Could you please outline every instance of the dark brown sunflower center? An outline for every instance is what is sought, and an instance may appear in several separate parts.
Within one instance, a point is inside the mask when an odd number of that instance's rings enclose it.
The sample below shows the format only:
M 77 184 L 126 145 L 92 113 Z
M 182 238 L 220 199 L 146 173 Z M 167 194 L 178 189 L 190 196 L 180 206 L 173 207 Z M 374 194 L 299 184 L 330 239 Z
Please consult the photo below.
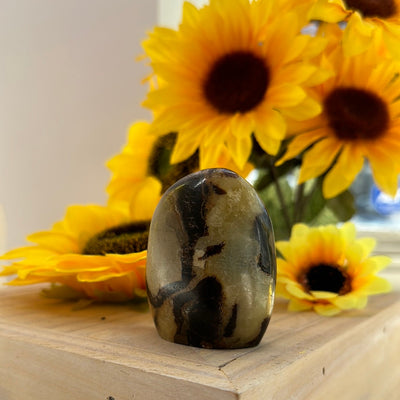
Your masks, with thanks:
M 324 107 L 328 120 L 329 125 L 333 130 L 336 136 L 340 139 L 344 140 L 375 139 L 380 137 L 385 133 L 389 126 L 390 118 L 386 103 L 376 94 L 366 90 L 354 88 L 343 88 L 335 88 L 327 97 L 324 102 Z
M 123 254 L 128 254 L 142 251 L 147 249 L 148 235 L 150 223 L 148 220 L 144 222 L 140 222 L 122 225 L 108 229 L 99 233 L 88 240 L 82 253 L 82 254 L 87 255 Z
M 361 12 L 362 16 L 369 17 L 388 18 L 393 16 L 397 13 L 397 9 L 395 0 L 345 0 L 347 8 L 357 11 Z
M 223 56 L 213 65 L 204 83 L 203 89 L 205 97 L 211 105 L 221 113 L 226 113 L 230 114 L 238 112 L 243 113 L 247 112 L 255 108 L 263 99 L 269 84 L 270 76 L 269 68 L 262 59 L 250 52 L 242 51 L 237 51 Z
M 170 157 L 177 138 L 177 133 L 170 133 L 159 138 L 154 144 L 149 157 L 148 166 L 148 175 L 156 177 L 162 184 L 162 194 L 174 183 L 181 178 L 199 169 L 199 158 L 197 150 L 193 155 L 183 162 L 171 165 L 170 162 Z
M 351 291 L 351 283 L 347 274 L 339 267 L 325 264 L 319 264 L 308 269 L 305 273 L 300 276 L 300 282 L 307 291 L 324 291 L 337 293 L 342 295 Z

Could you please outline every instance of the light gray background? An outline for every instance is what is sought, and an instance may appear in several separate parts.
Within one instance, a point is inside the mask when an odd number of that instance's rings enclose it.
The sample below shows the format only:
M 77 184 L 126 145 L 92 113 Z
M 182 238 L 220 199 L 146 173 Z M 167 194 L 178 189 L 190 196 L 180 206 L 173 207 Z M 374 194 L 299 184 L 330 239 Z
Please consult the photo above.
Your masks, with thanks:
M 138 62 L 134 59 L 142 53 L 140 42 L 157 22 L 157 0 L 0 0 L 0 200 L 7 224 L 7 248 L 24 245 L 26 235 L 37 230 L 46 230 L 64 215 L 65 209 L 69 204 L 106 203 L 105 187 L 110 175 L 104 165 L 105 161 L 119 151 L 125 142 L 127 127 L 137 119 L 151 119 L 150 112 L 141 107 L 147 88 L 140 82 L 150 71 L 143 62 Z M 0 247 L 2 242 L 0 225 Z

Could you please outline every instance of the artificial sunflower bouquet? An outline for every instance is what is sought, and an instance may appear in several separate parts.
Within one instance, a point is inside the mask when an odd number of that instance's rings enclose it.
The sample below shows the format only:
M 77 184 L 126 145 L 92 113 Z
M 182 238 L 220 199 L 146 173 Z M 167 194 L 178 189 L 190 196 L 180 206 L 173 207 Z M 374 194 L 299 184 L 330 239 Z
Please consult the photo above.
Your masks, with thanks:
M 389 291 L 389 283 L 376 274 L 391 261 L 386 257 L 370 256 L 375 243 L 373 239 L 357 239 L 354 225 L 348 221 L 354 213 L 354 199 L 349 189 L 366 162 L 370 166 L 374 181 L 380 190 L 392 196 L 396 194 L 400 168 L 400 97 L 399 61 L 400 57 L 400 0 L 212 0 L 201 9 L 185 2 L 181 24 L 177 29 L 155 27 L 143 42 L 144 58 L 151 70 L 145 81 L 149 88 L 143 106 L 153 111 L 153 121 L 135 121 L 129 130 L 127 142 L 119 153 L 106 162 L 112 176 L 107 186 L 108 200 L 107 205 L 76 205 L 68 207 L 64 218 L 47 231 L 32 234 L 27 238 L 33 245 L 9 251 L 0 258 L 14 261 L 3 269 L 2 275 L 14 275 L 11 286 L 48 282 L 53 284 L 47 295 L 59 295 L 84 296 L 95 300 L 120 301 L 145 296 L 145 273 L 148 230 L 154 209 L 165 190 L 183 176 L 202 169 L 219 167 L 233 170 L 253 184 L 271 217 L 277 239 L 278 261 L 277 294 L 289 299 L 289 310 L 312 309 L 321 314 L 332 315 L 347 309 L 365 307 L 369 295 Z

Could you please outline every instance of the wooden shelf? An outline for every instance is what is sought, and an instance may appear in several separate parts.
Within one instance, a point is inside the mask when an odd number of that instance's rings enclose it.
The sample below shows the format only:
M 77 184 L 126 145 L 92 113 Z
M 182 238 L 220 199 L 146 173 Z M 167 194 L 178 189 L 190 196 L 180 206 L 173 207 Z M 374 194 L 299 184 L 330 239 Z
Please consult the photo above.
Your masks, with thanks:
M 257 399 L 269 400 L 312 399 L 397 399 L 400 388 L 400 292 L 371 297 L 367 309 L 347 313 L 331 318 L 321 317 L 312 312 L 290 313 L 286 311 L 286 301 L 277 301 L 269 327 L 260 345 L 255 348 L 229 351 L 200 349 L 169 343 L 158 337 L 149 313 L 139 311 L 131 305 L 95 305 L 79 310 L 73 310 L 73 303 L 46 299 L 39 296 L 40 287 L 0 288 L 0 400 L 83 399 L 87 400 L 188 399 L 194 400 Z

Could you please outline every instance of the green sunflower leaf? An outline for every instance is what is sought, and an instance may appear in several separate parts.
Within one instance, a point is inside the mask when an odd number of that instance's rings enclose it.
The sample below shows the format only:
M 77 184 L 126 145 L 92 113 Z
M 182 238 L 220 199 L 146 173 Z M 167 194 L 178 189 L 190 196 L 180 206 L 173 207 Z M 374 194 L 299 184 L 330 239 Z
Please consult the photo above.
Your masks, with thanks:
M 305 193 L 304 198 L 302 201 L 303 210 L 302 217 L 299 222 L 303 222 L 311 224 L 315 221 L 326 206 L 327 200 L 323 197 L 322 188 L 322 179 L 318 178 L 316 180 L 308 181 L 305 185 Z
M 354 198 L 350 191 L 348 190 L 343 192 L 337 196 L 331 199 L 328 199 L 326 205 L 333 213 L 338 219 L 339 221 L 343 222 L 348 220 L 356 213 Z
M 59 284 L 55 283 L 51 283 L 50 287 L 42 289 L 41 295 L 47 298 L 67 300 L 78 300 L 85 299 L 84 293 L 76 290 L 66 285 Z
M 281 177 L 278 181 L 281 194 L 286 207 L 285 211 L 280 199 L 276 185 L 269 185 L 262 190 L 258 192 L 261 199 L 264 204 L 269 215 L 272 223 L 276 240 L 288 239 L 290 235 L 291 227 L 285 217 L 285 214 L 290 217 L 293 213 L 293 191 L 285 177 Z

